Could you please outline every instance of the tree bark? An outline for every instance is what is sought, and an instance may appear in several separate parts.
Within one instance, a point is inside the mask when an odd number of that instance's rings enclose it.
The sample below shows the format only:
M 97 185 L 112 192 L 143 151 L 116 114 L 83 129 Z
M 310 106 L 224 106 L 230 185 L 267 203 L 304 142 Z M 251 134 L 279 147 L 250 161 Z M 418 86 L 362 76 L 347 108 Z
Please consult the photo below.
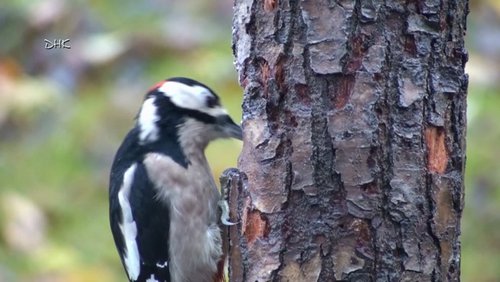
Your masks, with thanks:
M 225 179 L 231 179 L 230 201 L 231 219 L 240 223 L 230 228 L 230 281 L 458 281 L 460 277 L 460 219 L 463 208 L 467 77 L 463 70 L 467 59 L 464 41 L 468 1 L 436 0 L 329 0 L 235 0 L 233 30 L 235 63 L 244 92 L 243 109 L 244 144 L 237 171 L 231 171 Z

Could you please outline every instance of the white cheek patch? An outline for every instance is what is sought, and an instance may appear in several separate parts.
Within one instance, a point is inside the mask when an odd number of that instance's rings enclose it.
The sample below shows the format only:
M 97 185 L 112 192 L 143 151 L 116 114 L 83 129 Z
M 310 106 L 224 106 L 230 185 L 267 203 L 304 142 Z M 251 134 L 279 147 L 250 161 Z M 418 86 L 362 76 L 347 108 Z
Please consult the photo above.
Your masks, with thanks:
M 138 248 L 136 241 L 137 233 L 137 226 L 134 220 L 129 200 L 130 191 L 133 181 L 133 177 L 137 165 L 135 163 L 125 171 L 123 179 L 123 184 L 118 194 L 119 204 L 121 209 L 123 221 L 119 226 L 125 242 L 124 259 L 127 272 L 131 280 L 137 280 L 140 273 L 140 258 Z
M 213 95 L 209 90 L 203 87 L 197 85 L 191 86 L 181 83 L 173 81 L 166 81 L 163 85 L 158 88 L 158 90 L 168 97 L 176 106 L 187 109 L 195 110 L 214 116 L 227 115 L 227 111 L 221 106 L 216 106 L 212 108 L 206 106 L 207 98 Z
M 150 98 L 146 99 L 143 103 L 138 119 L 138 125 L 140 129 L 139 139 L 142 144 L 148 142 L 153 142 L 158 140 L 159 136 L 159 129 L 155 123 L 160 119 L 157 113 L 157 109 L 154 103 L 155 100 L 154 96 Z

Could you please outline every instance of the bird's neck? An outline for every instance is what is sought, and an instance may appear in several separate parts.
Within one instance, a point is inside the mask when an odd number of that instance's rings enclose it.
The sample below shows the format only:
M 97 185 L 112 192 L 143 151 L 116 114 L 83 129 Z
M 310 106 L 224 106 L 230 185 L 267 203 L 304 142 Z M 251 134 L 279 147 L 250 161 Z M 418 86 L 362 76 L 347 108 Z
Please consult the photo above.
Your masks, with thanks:
M 203 124 L 197 121 L 192 120 L 188 120 L 182 125 L 184 126 L 179 127 L 177 132 L 178 136 L 178 142 L 184 154 L 188 160 L 193 161 L 199 161 L 206 162 L 206 160 L 204 152 L 212 138 L 204 132 L 203 128 Z

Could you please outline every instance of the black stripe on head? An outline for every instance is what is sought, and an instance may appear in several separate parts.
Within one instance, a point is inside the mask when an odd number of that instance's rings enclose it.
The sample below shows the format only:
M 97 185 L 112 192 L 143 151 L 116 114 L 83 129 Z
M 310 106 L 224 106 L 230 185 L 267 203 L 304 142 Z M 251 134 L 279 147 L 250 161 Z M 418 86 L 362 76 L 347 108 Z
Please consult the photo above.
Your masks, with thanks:
M 186 113 L 187 116 L 193 118 L 197 120 L 208 124 L 212 124 L 216 123 L 216 119 L 215 117 L 205 113 L 199 111 L 187 109 L 182 109 L 182 111 Z

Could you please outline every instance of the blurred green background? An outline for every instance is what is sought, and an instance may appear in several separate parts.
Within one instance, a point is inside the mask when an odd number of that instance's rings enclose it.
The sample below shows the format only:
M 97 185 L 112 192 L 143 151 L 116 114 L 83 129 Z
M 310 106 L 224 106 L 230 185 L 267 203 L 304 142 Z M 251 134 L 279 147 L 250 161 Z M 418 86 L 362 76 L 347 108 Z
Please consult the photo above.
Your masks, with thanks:
M 25 1 L 3 0 L 0 6 L 0 282 L 29 281 L 85 282 L 90 281 L 124 281 L 125 277 L 108 227 L 107 200 L 108 173 L 115 150 L 131 126 L 145 91 L 157 81 L 172 76 L 188 76 L 206 83 L 217 92 L 235 120 L 240 121 L 242 90 L 237 84 L 237 75 L 232 64 L 231 33 L 232 0 L 194 1 L 155 0 L 143 1 L 75 1 L 53 0 Z M 500 0 L 477 0 L 471 2 L 472 12 L 469 17 L 467 44 L 471 55 L 467 70 L 471 78 L 469 91 L 466 190 L 466 207 L 462 224 L 462 265 L 463 281 L 500 281 L 500 120 Z M 209 159 L 216 177 L 227 167 L 235 166 L 241 144 L 236 141 L 219 141 L 208 148 Z M 44 39 L 69 39 L 70 49 L 45 49 Z

